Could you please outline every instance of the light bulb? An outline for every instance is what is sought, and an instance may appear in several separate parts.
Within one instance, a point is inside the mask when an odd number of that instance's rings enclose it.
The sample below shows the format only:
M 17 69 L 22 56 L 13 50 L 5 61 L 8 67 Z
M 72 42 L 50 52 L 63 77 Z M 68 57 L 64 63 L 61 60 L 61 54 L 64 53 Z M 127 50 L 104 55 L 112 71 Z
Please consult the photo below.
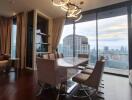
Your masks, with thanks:
M 56 6 L 63 6 L 67 4 L 70 0 L 52 0 L 53 5 Z

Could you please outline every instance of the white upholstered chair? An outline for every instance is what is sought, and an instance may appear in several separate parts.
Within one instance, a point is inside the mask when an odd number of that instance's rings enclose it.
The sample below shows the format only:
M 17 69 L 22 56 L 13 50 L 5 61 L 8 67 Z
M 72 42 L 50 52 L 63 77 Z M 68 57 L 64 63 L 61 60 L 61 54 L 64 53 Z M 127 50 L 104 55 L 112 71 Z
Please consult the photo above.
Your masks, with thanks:
M 43 57 L 43 59 L 49 59 L 49 55 L 48 54 L 44 54 Z
M 50 85 L 54 87 L 58 86 L 58 85 L 60 86 L 59 89 L 60 91 L 61 86 L 61 84 L 66 82 L 67 80 L 67 72 L 64 68 L 57 66 L 56 61 L 57 60 L 52 60 L 40 58 L 37 58 L 37 67 L 38 81 L 40 83 L 45 83 Z M 39 84 L 41 88 L 40 89 L 41 92 L 43 88 L 43 85 L 41 84 Z M 59 96 L 59 92 L 57 98 L 57 100 Z M 39 94 L 41 93 L 40 91 Z
M 50 53 L 49 56 L 50 61 L 51 60 L 55 60 L 56 58 L 55 53 Z
M 87 69 L 85 68 L 88 66 L 89 58 L 89 54 L 78 54 L 78 57 L 81 58 L 87 58 L 88 60 L 88 61 L 84 63 L 79 65 L 78 68 L 81 70 Z

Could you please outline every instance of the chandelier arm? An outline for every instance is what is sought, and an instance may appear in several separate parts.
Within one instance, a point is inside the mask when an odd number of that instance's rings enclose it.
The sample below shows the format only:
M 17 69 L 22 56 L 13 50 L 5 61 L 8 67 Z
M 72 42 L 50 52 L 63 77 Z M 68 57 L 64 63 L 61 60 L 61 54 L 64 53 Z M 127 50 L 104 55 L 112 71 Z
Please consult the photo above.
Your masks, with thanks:
M 71 19 L 75 20 L 76 21 L 80 20 L 82 16 L 81 12 L 81 8 L 77 5 L 73 3 L 71 3 L 71 0 L 59 0 L 55 2 L 55 0 L 52 0 L 52 2 L 54 6 L 58 6 L 62 8 L 61 9 L 64 11 L 66 11 L 66 19 L 70 18 Z M 57 2 L 58 2 L 58 3 L 57 4 Z
M 58 2 L 60 3 L 56 3 L 55 0 L 52 0 L 52 4 L 55 6 L 59 6 L 60 7 L 66 5 L 68 3 L 69 3 L 70 0 L 65 0 L 67 1 L 61 0 Z

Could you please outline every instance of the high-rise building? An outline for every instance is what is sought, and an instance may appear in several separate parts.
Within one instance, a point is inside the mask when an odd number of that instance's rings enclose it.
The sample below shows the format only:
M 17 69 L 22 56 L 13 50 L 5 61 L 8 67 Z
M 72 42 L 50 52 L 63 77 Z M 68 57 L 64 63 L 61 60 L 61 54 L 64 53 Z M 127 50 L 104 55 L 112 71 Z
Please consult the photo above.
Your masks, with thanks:
M 106 46 L 104 48 L 104 53 L 108 53 L 109 52 L 109 48 L 110 47 Z
M 90 47 L 88 43 L 88 38 L 84 36 L 76 35 L 75 36 L 75 42 L 74 40 L 75 44 L 75 55 L 77 56 L 79 54 L 88 54 L 89 53 L 89 49 Z M 69 35 L 63 39 L 63 49 L 64 47 L 63 52 L 64 56 L 73 56 L 73 35 Z

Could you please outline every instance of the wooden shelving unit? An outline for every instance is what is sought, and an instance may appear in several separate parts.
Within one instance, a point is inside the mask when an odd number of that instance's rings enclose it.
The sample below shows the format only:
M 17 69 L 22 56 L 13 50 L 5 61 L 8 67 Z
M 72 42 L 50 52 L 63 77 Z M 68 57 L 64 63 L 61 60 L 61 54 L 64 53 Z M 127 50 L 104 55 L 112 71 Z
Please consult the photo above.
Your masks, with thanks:
M 27 20 L 28 18 L 27 25 L 27 37 L 28 41 L 27 46 L 27 67 L 29 67 L 35 69 L 36 69 L 36 57 L 40 57 L 44 54 L 50 52 L 51 49 L 50 44 L 51 43 L 50 34 L 52 31 L 52 19 L 41 12 L 37 10 L 33 10 L 29 12 L 28 11 L 28 15 Z

